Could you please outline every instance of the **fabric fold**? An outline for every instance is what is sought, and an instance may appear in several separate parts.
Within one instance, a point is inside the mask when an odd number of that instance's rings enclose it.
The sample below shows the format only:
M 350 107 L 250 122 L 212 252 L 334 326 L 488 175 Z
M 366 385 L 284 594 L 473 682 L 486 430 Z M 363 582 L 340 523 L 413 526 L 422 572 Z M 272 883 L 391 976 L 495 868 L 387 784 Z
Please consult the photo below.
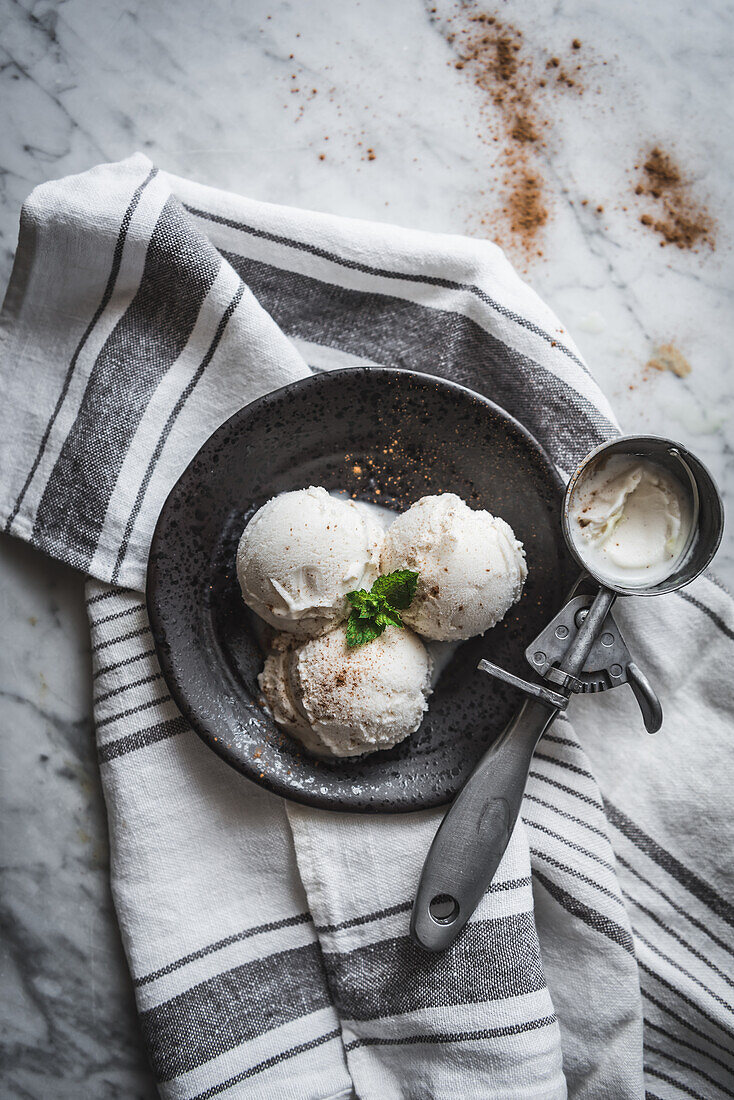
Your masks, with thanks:
M 327 979 L 341 1023 L 348 1066 L 359 1097 L 450 1096 L 458 1091 L 467 1100 L 487 1100 L 491 1097 L 557 1097 L 566 1095 L 558 1022 L 544 976 L 534 916 L 527 839 L 519 823 L 493 883 L 464 934 L 449 951 L 435 956 L 418 948 L 408 937 L 409 916 L 423 859 L 444 812 L 440 810 L 398 817 L 379 816 L 370 820 L 368 828 L 360 815 L 337 815 L 289 804 L 287 808 L 299 867 L 323 951 Z

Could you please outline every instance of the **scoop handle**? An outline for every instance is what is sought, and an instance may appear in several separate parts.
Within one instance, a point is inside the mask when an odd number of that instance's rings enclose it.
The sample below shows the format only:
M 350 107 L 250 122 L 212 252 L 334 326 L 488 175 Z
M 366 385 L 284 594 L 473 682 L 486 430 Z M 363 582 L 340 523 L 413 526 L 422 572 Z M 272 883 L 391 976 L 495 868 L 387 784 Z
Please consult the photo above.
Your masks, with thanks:
M 443 951 L 454 942 L 472 914 L 491 881 L 506 849 L 520 810 L 533 753 L 539 739 L 558 714 L 558 709 L 540 700 L 530 699 L 525 703 L 498 740 L 486 753 L 455 800 L 439 827 L 425 862 L 412 912 L 410 931 L 415 942 L 429 951 Z

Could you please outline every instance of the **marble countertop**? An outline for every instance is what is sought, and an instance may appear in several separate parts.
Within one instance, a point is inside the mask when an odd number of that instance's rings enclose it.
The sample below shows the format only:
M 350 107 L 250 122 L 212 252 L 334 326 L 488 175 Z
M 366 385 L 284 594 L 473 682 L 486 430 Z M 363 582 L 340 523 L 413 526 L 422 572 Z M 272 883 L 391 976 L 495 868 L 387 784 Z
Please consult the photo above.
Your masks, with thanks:
M 428 0 L 342 2 L 334 0 L 179 3 L 174 9 L 160 0 L 3 0 L 0 70 L 0 287 L 9 277 L 21 203 L 35 184 L 142 150 L 164 169 L 262 199 L 451 233 L 500 234 L 525 276 L 561 317 L 611 399 L 624 429 L 674 436 L 702 455 L 734 508 L 734 385 L 731 371 L 733 262 L 732 23 L 727 3 L 665 3 L 511 0 L 497 9 L 499 19 L 522 31 L 521 63 L 532 81 L 543 134 L 531 153 L 550 217 L 528 257 L 503 228 L 498 190 L 507 171 L 500 107 L 458 59 L 471 10 Z M 141 1046 L 108 887 L 105 821 L 93 750 L 89 657 L 80 577 L 4 537 L 0 544 L 0 612 L 8 641 L 0 654 L 3 727 L 1 774 L 2 1053 L 5 1097 L 66 1100 L 155 1096 Z M 715 226 L 715 249 L 661 248 L 659 234 L 640 224 L 645 198 L 634 195 L 643 155 L 657 144 L 673 154 L 683 170 L 693 201 L 706 205 Z M 659 345 L 673 345 L 693 368 L 687 378 L 645 367 Z M 734 589 L 734 544 L 726 535 L 715 572 Z M 552 93 L 539 80 L 557 78 L 553 57 L 575 74 L 574 85 Z

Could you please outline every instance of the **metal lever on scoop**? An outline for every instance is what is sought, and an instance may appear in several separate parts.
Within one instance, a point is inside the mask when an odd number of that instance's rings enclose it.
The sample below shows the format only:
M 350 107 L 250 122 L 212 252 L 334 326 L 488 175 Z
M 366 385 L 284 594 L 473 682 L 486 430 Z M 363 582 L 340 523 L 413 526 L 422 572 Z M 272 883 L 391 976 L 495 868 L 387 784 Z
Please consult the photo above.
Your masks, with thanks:
M 645 675 L 634 662 L 629 662 L 626 667 L 627 680 L 639 705 L 647 732 L 653 734 L 658 732 L 662 724 L 662 706 L 654 690 Z
M 559 710 L 565 710 L 568 703 L 568 697 L 543 686 L 522 679 L 483 658 L 479 663 L 478 669 L 490 675 L 522 690 L 527 694 L 543 701 Z
M 431 951 L 443 951 L 454 942 L 472 914 L 491 881 L 504 854 L 519 813 L 532 757 L 539 739 L 552 723 L 562 708 L 553 702 L 537 697 L 525 702 L 498 740 L 483 757 L 443 819 L 426 858 L 411 916 L 411 936 L 422 947 Z M 616 597 L 614 592 L 601 587 L 567 650 L 562 670 L 572 680 L 581 672 L 598 633 Z M 563 699 L 568 700 L 571 689 L 563 686 Z
M 562 609 L 525 650 L 527 662 L 545 679 L 574 693 L 602 692 L 629 682 L 641 711 L 647 731 L 652 734 L 658 731 L 662 723 L 662 707 L 649 681 L 634 662 L 613 616 L 608 612 L 592 645 L 583 668 L 573 676 L 568 673 L 568 654 L 577 631 L 587 615 L 591 600 L 589 595 L 573 596 Z M 544 686 L 528 683 L 486 662 L 480 662 L 479 667 L 501 679 L 505 679 L 533 695 L 550 690 Z

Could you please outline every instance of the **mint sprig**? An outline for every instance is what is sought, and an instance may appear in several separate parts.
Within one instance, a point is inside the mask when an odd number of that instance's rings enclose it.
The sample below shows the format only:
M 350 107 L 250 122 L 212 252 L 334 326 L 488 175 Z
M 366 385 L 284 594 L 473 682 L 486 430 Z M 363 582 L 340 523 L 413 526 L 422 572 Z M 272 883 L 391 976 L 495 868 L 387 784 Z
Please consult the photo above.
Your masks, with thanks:
M 386 575 L 379 576 L 372 585 L 371 593 L 382 599 L 393 609 L 404 610 L 409 607 L 415 594 L 419 576 L 418 572 L 413 572 L 407 569 L 401 569 Z
M 347 598 L 353 607 L 347 622 L 346 637 L 348 646 L 357 646 L 371 642 L 383 633 L 389 625 L 401 628 L 405 625 L 399 612 L 409 607 L 415 594 L 419 573 L 404 569 L 377 577 L 369 591 L 362 589 L 349 592 Z

